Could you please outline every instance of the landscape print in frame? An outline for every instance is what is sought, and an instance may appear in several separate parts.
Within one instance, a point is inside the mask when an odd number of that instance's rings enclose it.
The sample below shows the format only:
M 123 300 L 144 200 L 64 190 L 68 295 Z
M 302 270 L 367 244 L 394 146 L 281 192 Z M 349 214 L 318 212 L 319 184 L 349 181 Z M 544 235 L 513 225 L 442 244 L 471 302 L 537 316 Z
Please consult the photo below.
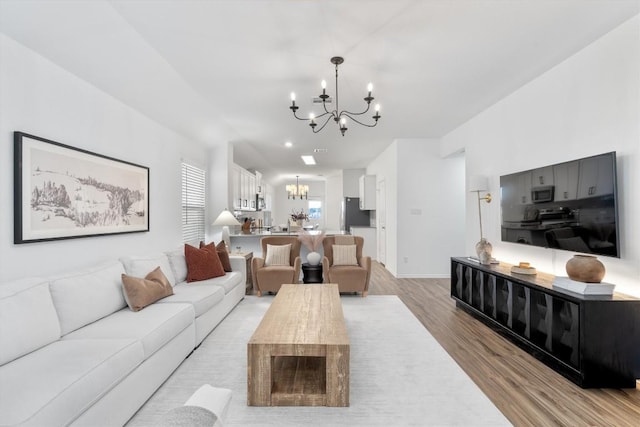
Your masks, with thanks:
M 149 168 L 101 155 L 21 132 L 14 132 L 14 240 L 15 244 L 74 238 L 149 231 Z

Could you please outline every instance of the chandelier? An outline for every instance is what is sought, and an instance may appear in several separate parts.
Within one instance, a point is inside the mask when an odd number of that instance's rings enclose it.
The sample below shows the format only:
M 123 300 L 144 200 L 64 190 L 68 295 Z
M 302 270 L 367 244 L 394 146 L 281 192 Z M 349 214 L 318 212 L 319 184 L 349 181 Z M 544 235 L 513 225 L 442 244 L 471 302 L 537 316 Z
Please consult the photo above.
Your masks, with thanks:
M 290 184 L 286 185 L 286 190 L 288 195 L 288 199 L 293 199 L 295 200 L 297 196 L 301 199 L 307 199 L 309 189 L 308 185 L 299 185 L 299 176 L 296 176 L 296 184 Z
M 345 110 L 340 111 L 339 107 L 338 74 L 338 66 L 344 62 L 344 58 L 336 56 L 331 58 L 330 62 L 335 65 L 335 109 L 330 111 L 327 108 L 327 104 L 331 102 L 329 95 L 326 94 L 326 80 L 321 81 L 322 93 L 319 97 L 325 112 L 318 116 L 310 113 L 308 119 L 299 117 L 296 112 L 299 108 L 295 103 L 295 93 L 291 93 L 291 99 L 292 103 L 290 107 L 296 119 L 308 121 L 313 133 L 317 133 L 321 131 L 332 118 L 338 125 L 343 137 L 347 129 L 347 118 L 361 125 L 368 127 L 376 127 L 378 120 L 381 117 L 379 113 L 380 105 L 376 104 L 374 108 L 376 114 L 372 116 L 374 123 L 364 123 L 355 117 L 365 114 L 369 111 L 371 103 L 374 99 L 371 95 L 373 86 L 370 82 L 367 87 L 368 95 L 363 99 L 366 103 L 366 109 L 359 113 L 355 113 Z M 322 125 L 316 129 L 318 125 L 317 121 L 319 122 L 323 121 Z

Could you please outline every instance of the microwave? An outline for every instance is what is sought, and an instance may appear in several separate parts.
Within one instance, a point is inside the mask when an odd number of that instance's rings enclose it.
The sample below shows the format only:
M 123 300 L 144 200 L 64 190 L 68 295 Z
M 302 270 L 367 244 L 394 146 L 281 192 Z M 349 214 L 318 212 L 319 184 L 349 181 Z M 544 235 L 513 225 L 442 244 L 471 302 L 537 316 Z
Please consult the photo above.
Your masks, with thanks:
M 539 203 L 552 202 L 554 199 L 554 186 L 540 186 L 538 187 L 533 187 L 531 190 L 531 197 L 532 203 Z

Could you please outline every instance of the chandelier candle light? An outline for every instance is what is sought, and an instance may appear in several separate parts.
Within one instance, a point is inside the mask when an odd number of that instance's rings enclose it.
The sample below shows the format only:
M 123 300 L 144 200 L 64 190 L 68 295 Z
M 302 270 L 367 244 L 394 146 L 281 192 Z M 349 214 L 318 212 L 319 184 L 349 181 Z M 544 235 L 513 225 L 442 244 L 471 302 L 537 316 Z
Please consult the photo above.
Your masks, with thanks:
M 488 180 L 486 177 L 478 176 L 471 176 L 469 179 L 469 191 L 477 193 L 480 234 L 480 240 L 475 247 L 478 258 L 480 263 L 486 265 L 490 264 L 492 251 L 492 246 L 489 241 L 484 238 L 482 226 L 481 205 L 481 200 L 485 200 L 487 203 L 491 203 L 492 198 L 491 194 L 487 192 L 485 196 L 481 198 L 480 193 L 488 190 Z
M 381 117 L 379 113 L 380 105 L 376 104 L 374 108 L 376 114 L 372 116 L 374 122 L 370 124 L 364 123 L 355 117 L 368 113 L 371 103 L 374 99 L 372 95 L 373 86 L 370 82 L 367 87 L 368 95 L 363 99 L 366 103 L 366 109 L 359 113 L 355 113 L 345 110 L 340 111 L 339 106 L 338 75 L 338 66 L 344 62 L 344 57 L 331 57 L 330 62 L 335 65 L 335 110 L 328 111 L 327 104 L 331 102 L 330 97 L 326 92 L 326 80 L 321 81 L 322 94 L 318 96 L 321 100 L 324 111 L 321 115 L 317 116 L 313 113 L 310 113 L 308 118 L 299 117 L 296 112 L 299 108 L 295 102 L 296 98 L 295 93 L 291 92 L 291 99 L 292 103 L 290 107 L 295 118 L 299 120 L 307 120 L 314 134 L 320 132 L 332 118 L 338 125 L 343 137 L 347 129 L 347 118 L 361 125 L 368 127 L 376 127 L 378 120 Z M 321 121 L 324 120 L 321 126 L 316 129 L 318 125 L 317 121 Z
M 288 199 L 293 199 L 295 200 L 297 196 L 301 199 L 306 199 L 309 191 L 309 185 L 299 185 L 299 176 L 296 176 L 296 184 L 290 184 L 286 185 L 286 189 L 288 197 Z

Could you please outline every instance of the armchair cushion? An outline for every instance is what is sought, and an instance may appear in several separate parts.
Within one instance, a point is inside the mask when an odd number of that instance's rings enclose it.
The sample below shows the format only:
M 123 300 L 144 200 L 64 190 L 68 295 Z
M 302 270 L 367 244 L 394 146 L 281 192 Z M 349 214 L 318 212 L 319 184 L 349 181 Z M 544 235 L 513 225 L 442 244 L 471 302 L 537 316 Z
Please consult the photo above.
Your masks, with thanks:
M 290 258 L 291 244 L 281 245 L 273 245 L 267 244 L 267 248 L 265 260 L 265 266 L 290 266 Z
M 337 266 L 340 265 L 358 265 L 358 261 L 356 257 L 356 245 L 354 244 L 352 245 L 333 245 L 333 265 Z
M 301 260 L 299 256 L 301 242 L 294 236 L 268 236 L 261 239 L 261 244 L 263 257 L 254 257 L 252 261 L 252 266 L 251 271 L 254 289 L 257 291 L 258 296 L 265 292 L 277 292 L 280 288 L 282 284 L 298 284 L 301 268 Z

